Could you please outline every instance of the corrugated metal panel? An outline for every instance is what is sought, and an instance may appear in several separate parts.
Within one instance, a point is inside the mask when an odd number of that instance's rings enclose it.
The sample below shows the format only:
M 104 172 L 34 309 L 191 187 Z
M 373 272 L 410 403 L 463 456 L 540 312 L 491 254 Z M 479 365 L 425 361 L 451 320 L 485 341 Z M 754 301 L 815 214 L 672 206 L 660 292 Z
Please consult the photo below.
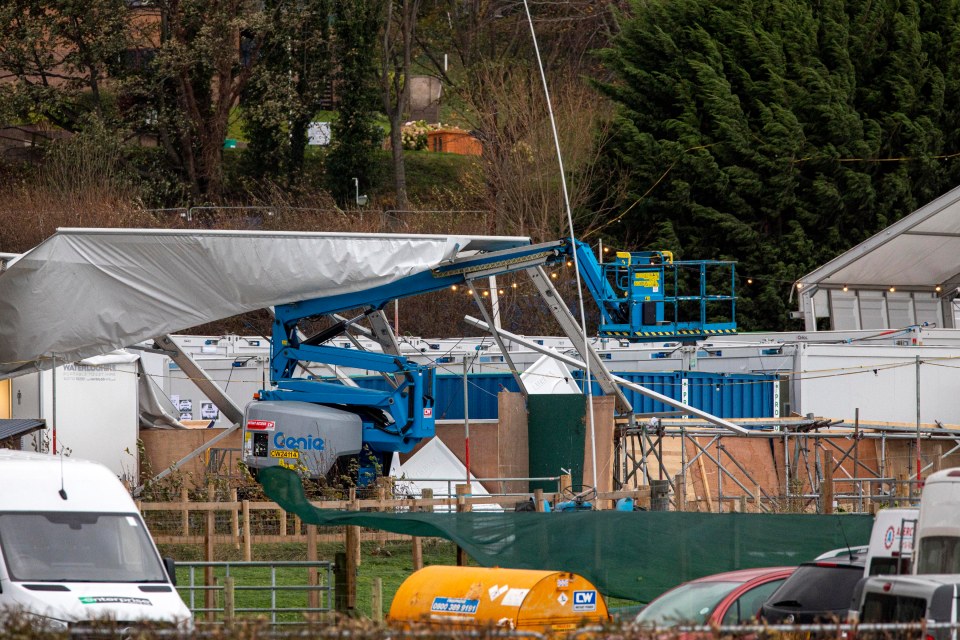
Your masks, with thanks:
M 753 418 L 773 416 L 773 387 L 776 377 L 768 375 L 740 374 L 723 374 L 699 372 L 619 372 L 615 375 L 677 400 L 682 400 L 683 380 L 687 380 L 688 404 L 723 418 Z M 498 415 L 497 393 L 502 390 L 519 391 L 514 378 L 509 374 L 470 374 L 469 379 L 469 410 L 471 419 L 496 419 Z M 463 420 L 463 377 L 455 375 L 437 375 L 437 392 L 435 413 L 436 419 Z M 625 390 L 625 394 L 637 413 L 669 411 L 670 407 L 631 390 Z M 381 390 L 387 389 L 387 384 L 381 376 L 355 377 L 356 382 L 362 387 Z M 595 396 L 603 394 L 595 382 L 592 389 Z M 578 382 L 582 379 L 582 373 L 578 371 L 573 373 Z
M 688 381 L 688 403 L 703 410 L 723 418 L 752 418 L 771 417 L 774 413 L 773 403 L 775 376 L 744 374 L 722 374 L 698 372 L 686 372 L 685 376 Z
M 615 375 L 668 397 L 679 400 L 682 398 L 682 374 L 678 372 L 617 372 Z M 635 413 L 647 413 L 673 410 L 672 408 L 629 389 L 624 389 L 624 393 L 631 404 Z M 594 394 L 602 394 L 599 385 L 594 382 L 592 390 Z
M 686 400 L 687 404 L 725 419 L 770 417 L 774 415 L 773 399 L 776 376 L 755 374 L 724 374 L 700 372 L 616 372 L 618 376 L 676 400 L 683 401 L 683 381 L 687 381 L 688 396 Z M 646 413 L 672 410 L 665 405 L 631 390 L 625 389 L 625 394 L 637 413 Z M 592 389 L 595 394 L 601 394 L 599 386 L 595 382 Z M 575 372 L 575 377 L 582 380 L 582 374 Z
M 45 420 L 29 419 L 2 419 L 0 422 L 0 440 L 16 436 L 23 436 L 37 429 L 45 428 Z

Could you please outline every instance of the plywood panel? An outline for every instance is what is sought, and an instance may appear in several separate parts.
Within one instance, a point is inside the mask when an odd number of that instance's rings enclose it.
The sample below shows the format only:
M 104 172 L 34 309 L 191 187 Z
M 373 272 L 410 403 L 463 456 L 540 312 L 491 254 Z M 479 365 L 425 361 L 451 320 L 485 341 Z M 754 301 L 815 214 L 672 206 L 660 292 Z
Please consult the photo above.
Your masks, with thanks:
M 594 411 L 594 426 L 596 447 L 597 469 L 597 492 L 608 492 L 613 491 L 613 475 L 614 453 L 613 443 L 615 398 L 611 396 L 592 396 Z M 586 439 L 584 450 L 583 483 L 589 485 L 593 485 L 593 465 L 590 438 L 589 422 L 587 422 Z M 589 416 L 585 416 L 585 420 L 589 420 Z
M 498 393 L 498 408 L 499 424 L 497 446 L 498 460 L 496 476 L 524 478 L 529 476 L 528 430 L 526 405 L 523 393 L 507 392 Z M 529 492 L 528 482 L 517 481 L 504 483 L 503 492 Z

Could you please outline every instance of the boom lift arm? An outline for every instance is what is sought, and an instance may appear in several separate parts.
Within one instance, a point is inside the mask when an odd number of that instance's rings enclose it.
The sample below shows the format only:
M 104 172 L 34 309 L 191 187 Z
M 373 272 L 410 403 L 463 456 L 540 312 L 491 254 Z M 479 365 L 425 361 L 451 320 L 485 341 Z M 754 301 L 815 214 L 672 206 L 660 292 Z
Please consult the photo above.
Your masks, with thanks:
M 383 308 L 392 300 L 445 289 L 484 277 L 555 263 L 564 260 L 563 241 L 559 241 L 473 255 L 387 284 L 359 291 L 275 306 L 270 366 L 272 389 L 259 391 L 259 401 L 248 405 L 245 422 L 244 457 L 252 469 L 276 464 L 292 467 L 313 477 L 325 475 L 339 456 L 361 454 L 361 479 L 367 460 L 384 466 L 388 453 L 410 451 L 420 440 L 434 436 L 433 406 L 435 391 L 433 368 L 413 362 L 395 353 L 377 353 L 328 345 L 329 341 L 346 331 L 350 325 L 366 317 L 380 334 L 389 329 L 380 316 Z M 374 390 L 294 376 L 300 363 L 319 363 L 381 372 L 392 382 L 387 390 Z M 362 309 L 364 313 L 350 321 L 339 320 L 332 327 L 305 339 L 299 325 L 303 320 L 334 316 L 352 309 Z M 380 337 L 390 343 L 393 335 Z

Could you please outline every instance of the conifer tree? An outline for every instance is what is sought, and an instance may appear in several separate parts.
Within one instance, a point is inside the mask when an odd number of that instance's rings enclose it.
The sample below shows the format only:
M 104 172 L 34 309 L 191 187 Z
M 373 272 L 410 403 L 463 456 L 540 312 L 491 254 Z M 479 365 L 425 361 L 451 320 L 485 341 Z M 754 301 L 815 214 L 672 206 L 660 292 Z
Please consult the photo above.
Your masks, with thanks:
M 940 158 L 956 151 L 960 91 L 956 80 L 957 2 L 882 1 L 713 0 L 632 2 L 630 17 L 622 19 L 622 32 L 602 57 L 617 79 L 600 86 L 619 106 L 616 152 L 610 159 L 611 168 L 628 173 L 632 185 L 621 230 L 636 248 L 670 249 L 683 258 L 737 259 L 739 274 L 754 278 L 751 287 L 741 286 L 738 320 L 745 329 L 785 329 L 790 282 L 957 184 L 960 161 Z M 673 237 L 677 246 L 654 246 Z
M 350 202 L 355 195 L 354 179 L 359 180 L 359 189 L 365 189 L 377 181 L 375 151 L 382 141 L 383 131 L 375 121 L 381 101 L 378 86 L 376 55 L 383 11 L 380 3 L 386 0 L 334 0 L 334 21 L 335 55 L 338 67 L 335 75 L 338 115 L 332 126 L 332 147 L 326 164 L 328 188 L 341 204 Z

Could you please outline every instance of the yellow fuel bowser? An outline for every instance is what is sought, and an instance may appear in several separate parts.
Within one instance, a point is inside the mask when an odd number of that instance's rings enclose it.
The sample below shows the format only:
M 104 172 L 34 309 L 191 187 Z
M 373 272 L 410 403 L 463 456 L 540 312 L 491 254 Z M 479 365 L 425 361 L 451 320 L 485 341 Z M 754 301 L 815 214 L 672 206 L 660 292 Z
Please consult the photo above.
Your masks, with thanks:
M 500 626 L 512 629 L 551 632 L 571 630 L 583 625 L 607 622 L 609 616 L 605 602 L 595 586 L 582 577 L 569 572 L 450 566 L 428 566 L 412 574 L 402 583 L 393 599 L 389 614 L 390 622 L 422 622 L 455 626 Z

